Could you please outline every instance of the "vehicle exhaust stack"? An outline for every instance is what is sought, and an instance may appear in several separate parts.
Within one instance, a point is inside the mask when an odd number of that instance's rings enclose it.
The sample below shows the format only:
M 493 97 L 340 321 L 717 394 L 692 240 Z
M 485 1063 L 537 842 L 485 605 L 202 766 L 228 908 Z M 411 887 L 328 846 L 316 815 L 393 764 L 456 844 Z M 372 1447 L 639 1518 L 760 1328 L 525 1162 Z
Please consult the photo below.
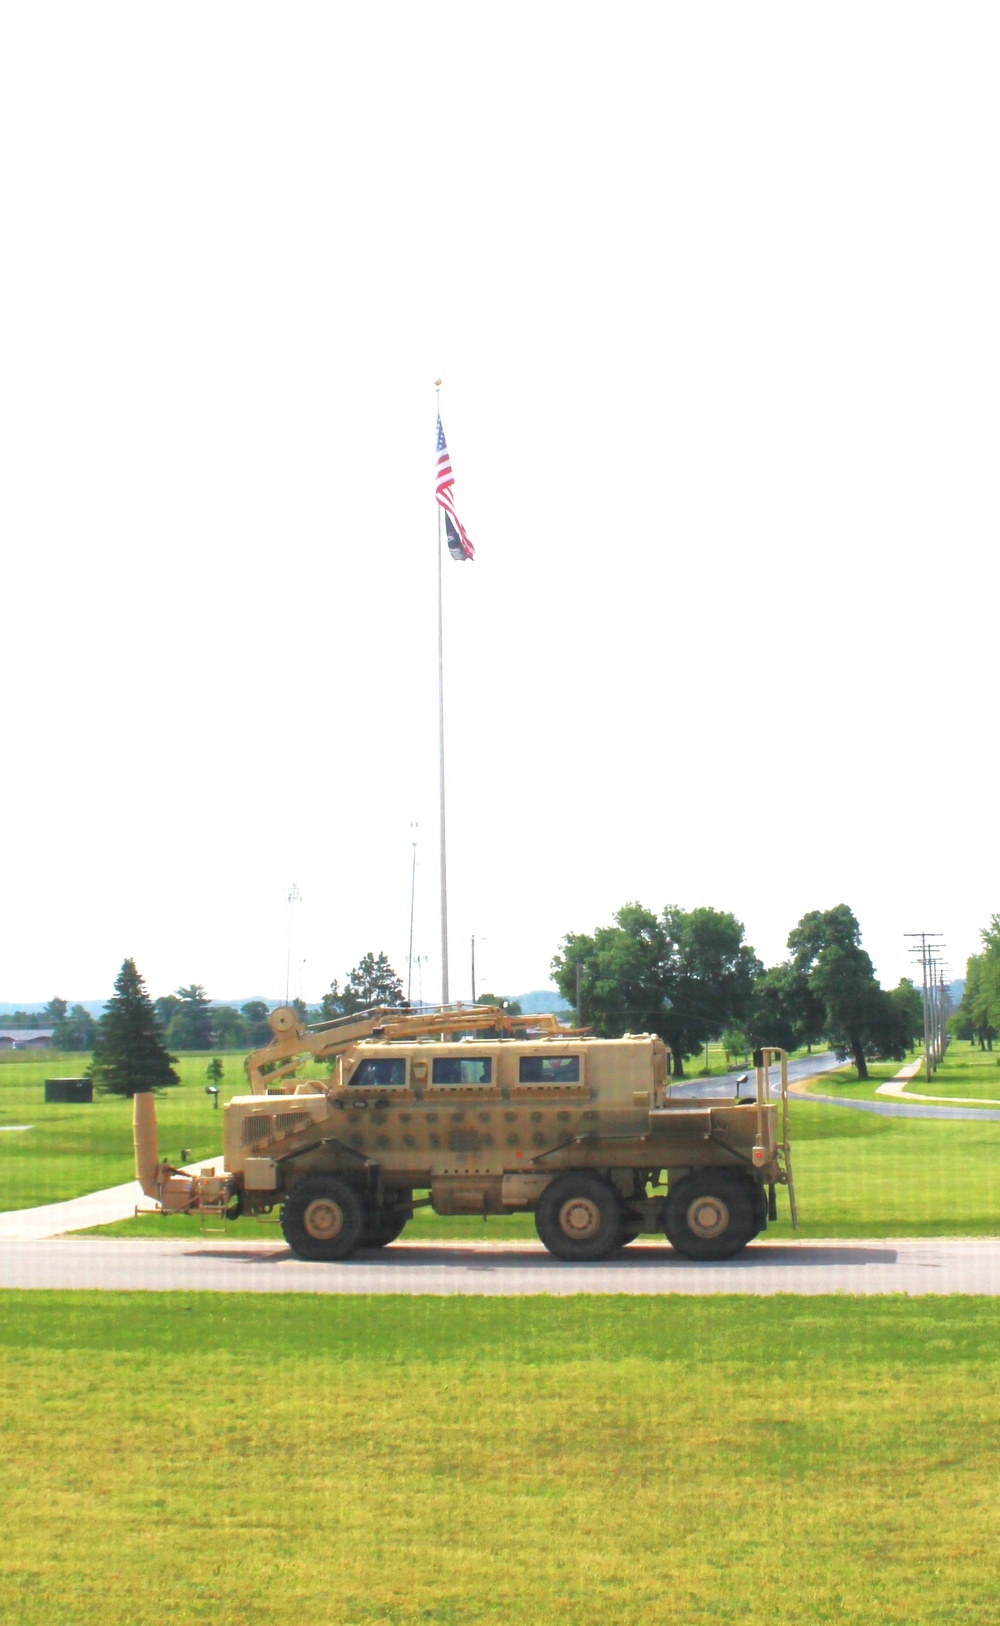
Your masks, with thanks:
M 136 1176 L 146 1196 L 157 1196 L 157 1176 L 159 1164 L 157 1126 L 154 1100 L 151 1091 L 136 1093 L 133 1099 L 133 1131 Z
M 180 1213 L 196 1211 L 207 1205 L 213 1209 L 226 1205 L 230 1194 L 230 1182 L 224 1178 L 216 1179 L 207 1171 L 199 1178 L 160 1160 L 154 1099 L 150 1092 L 138 1092 L 133 1099 L 133 1131 L 136 1176 L 146 1196 L 154 1198 L 164 1213 Z

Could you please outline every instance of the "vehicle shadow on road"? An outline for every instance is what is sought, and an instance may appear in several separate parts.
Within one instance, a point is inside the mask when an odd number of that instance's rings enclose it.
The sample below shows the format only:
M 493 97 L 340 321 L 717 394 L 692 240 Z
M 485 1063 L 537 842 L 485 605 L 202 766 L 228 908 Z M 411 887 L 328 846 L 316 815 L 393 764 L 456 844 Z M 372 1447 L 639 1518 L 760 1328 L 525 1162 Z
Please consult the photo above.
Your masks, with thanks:
M 898 1252 L 893 1247 L 859 1244 L 813 1246 L 772 1244 L 762 1248 L 750 1248 L 735 1257 L 719 1261 L 699 1261 L 683 1258 L 667 1245 L 624 1250 L 600 1261 L 563 1261 L 536 1249 L 505 1247 L 489 1253 L 480 1248 L 461 1249 L 452 1244 L 446 1247 L 408 1245 L 360 1251 L 340 1263 L 347 1269 L 355 1262 L 371 1268 L 391 1269 L 431 1266 L 480 1271 L 517 1270 L 538 1273 L 574 1268 L 638 1274 L 648 1270 L 699 1271 L 729 1269 L 752 1272 L 765 1268 L 886 1265 L 898 1263 Z M 276 1249 L 269 1245 L 266 1250 L 202 1247 L 190 1251 L 192 1257 L 225 1259 L 235 1264 L 290 1264 L 301 1266 L 311 1263 L 297 1258 L 289 1248 Z

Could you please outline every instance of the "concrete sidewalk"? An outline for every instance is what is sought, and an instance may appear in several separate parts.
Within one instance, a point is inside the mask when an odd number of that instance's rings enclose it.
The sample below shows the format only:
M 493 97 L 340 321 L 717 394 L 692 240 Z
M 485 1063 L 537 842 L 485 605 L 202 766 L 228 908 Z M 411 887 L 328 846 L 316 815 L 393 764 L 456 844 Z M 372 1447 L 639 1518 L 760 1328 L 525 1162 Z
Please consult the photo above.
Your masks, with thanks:
M 137 1205 L 144 1203 L 151 1207 L 150 1199 L 145 1198 L 138 1181 L 134 1180 L 74 1199 L 37 1207 L 0 1213 L 0 1243 L 39 1240 L 132 1217 Z M 202 1168 L 222 1166 L 221 1156 L 185 1166 L 185 1172 L 198 1173 Z
M 953 1105 L 981 1107 L 986 1108 L 1000 1106 L 1000 1098 L 964 1098 L 949 1096 L 922 1094 L 908 1089 L 907 1085 L 920 1074 L 924 1066 L 924 1058 L 922 1057 L 900 1070 L 893 1078 L 878 1086 L 875 1091 L 876 1095 L 882 1095 L 919 1102 L 930 1102 Z

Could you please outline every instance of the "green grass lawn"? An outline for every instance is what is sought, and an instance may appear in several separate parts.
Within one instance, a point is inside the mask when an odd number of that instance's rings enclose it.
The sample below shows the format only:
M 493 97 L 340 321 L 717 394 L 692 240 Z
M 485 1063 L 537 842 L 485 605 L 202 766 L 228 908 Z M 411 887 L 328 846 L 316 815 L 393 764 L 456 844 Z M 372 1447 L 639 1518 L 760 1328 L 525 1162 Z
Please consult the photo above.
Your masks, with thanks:
M 779 1220 L 766 1231 L 768 1239 L 836 1237 L 1000 1236 L 1000 1122 L 950 1122 L 887 1118 L 796 1099 L 790 1106 L 790 1130 L 800 1225 L 797 1234 L 791 1230 L 786 1193 L 778 1191 Z M 406 1240 L 512 1240 L 536 1237 L 533 1218 L 526 1214 L 495 1218 L 441 1217 L 419 1209 L 403 1234 Z M 103 1227 L 95 1234 L 132 1236 L 197 1234 L 196 1219 L 138 1218 Z M 280 1228 L 245 1219 L 228 1228 L 233 1238 L 260 1237 L 281 1238 Z
M 542 1625 L 799 1626 L 995 1622 L 1000 1616 L 1000 1517 L 995 1458 L 1000 1419 L 1000 1302 L 982 1298 L 467 1299 L 13 1292 L 0 1295 L 0 1434 L 3 1446 L 0 1618 L 21 1626 L 147 1626 L 153 1621 L 270 1626 L 277 1617 L 304 1626 Z
M 1000 1123 L 887 1119 L 797 1099 L 791 1105 L 791 1130 L 802 1237 L 958 1235 L 1000 1235 Z M 25 1134 L 0 1134 L 0 1210 L 63 1199 L 132 1178 L 131 1103 L 113 1098 L 98 1099 L 92 1106 L 46 1106 L 42 1099 L 43 1077 L 83 1070 L 84 1057 L 51 1057 L 0 1064 L 0 1122 L 30 1122 L 37 1127 Z M 221 1118 L 204 1094 L 206 1056 L 190 1055 L 180 1062 L 184 1085 L 157 1098 L 161 1149 L 176 1158 L 186 1146 L 195 1160 L 221 1151 Z M 419 1210 L 405 1233 L 408 1240 L 464 1239 L 511 1240 L 536 1236 L 530 1215 L 495 1218 L 440 1218 L 428 1210 Z M 101 1234 L 170 1236 L 197 1233 L 197 1220 L 139 1218 L 102 1228 Z M 977 1067 L 989 1073 L 978 1053 L 954 1044 L 935 1079 L 957 1077 L 959 1094 Z M 871 1085 L 838 1082 L 849 1073 L 822 1075 L 816 1087 L 825 1093 L 873 1093 L 876 1081 L 898 1069 L 893 1063 L 874 1066 Z M 226 1056 L 222 1100 L 242 1085 L 242 1056 Z M 230 1228 L 233 1237 L 281 1236 L 277 1227 L 246 1220 Z M 773 1240 L 792 1235 L 784 1193 L 779 1193 L 779 1222 L 767 1232 Z
M 940 1097 L 943 1103 L 957 1097 L 983 1100 L 985 1104 L 1000 1102 L 1000 1050 L 993 1053 L 983 1052 L 965 1042 L 952 1041 L 928 1085 L 922 1071 L 908 1084 L 907 1090 L 915 1095 L 927 1094 Z M 877 1095 L 877 1085 L 895 1076 L 905 1062 L 869 1063 L 870 1081 L 858 1083 L 853 1066 L 848 1065 L 817 1077 L 808 1086 L 810 1092 L 861 1099 L 886 1099 Z M 922 1049 L 910 1053 L 909 1061 L 922 1057 Z
M 0 1053 L 0 1212 L 68 1199 L 134 1178 L 131 1100 L 98 1095 L 92 1104 L 47 1104 L 44 1100 L 44 1078 L 82 1076 L 90 1057 L 84 1055 L 51 1053 L 27 1059 L 15 1052 Z M 189 1052 L 177 1061 L 182 1084 L 156 1096 L 161 1148 L 166 1156 L 179 1160 L 182 1149 L 190 1148 L 191 1160 L 221 1152 L 222 1117 L 205 1094 L 207 1055 Z M 220 1103 L 246 1088 L 242 1052 L 220 1056 L 224 1066 Z M 12 1124 L 31 1125 L 27 1131 L 6 1132 L 2 1126 Z

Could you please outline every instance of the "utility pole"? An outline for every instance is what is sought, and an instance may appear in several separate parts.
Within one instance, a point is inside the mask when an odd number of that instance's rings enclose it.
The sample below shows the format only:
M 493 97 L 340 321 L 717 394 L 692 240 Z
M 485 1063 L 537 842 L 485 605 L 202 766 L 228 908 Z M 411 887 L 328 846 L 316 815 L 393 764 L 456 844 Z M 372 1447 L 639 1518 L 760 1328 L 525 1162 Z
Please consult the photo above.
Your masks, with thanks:
M 471 1002 L 474 1006 L 476 1002 L 475 967 L 475 934 L 472 934 L 471 941 Z
M 932 1030 L 933 1015 L 932 1010 L 932 985 L 930 981 L 930 970 L 932 949 L 930 940 L 942 937 L 943 933 L 923 931 L 903 934 L 908 938 L 919 939 L 919 948 L 915 942 L 910 953 L 920 955 L 922 974 L 923 1015 L 924 1037 L 924 1062 L 925 1080 L 930 1085 L 933 1065 L 932 1052 L 934 1048 Z

